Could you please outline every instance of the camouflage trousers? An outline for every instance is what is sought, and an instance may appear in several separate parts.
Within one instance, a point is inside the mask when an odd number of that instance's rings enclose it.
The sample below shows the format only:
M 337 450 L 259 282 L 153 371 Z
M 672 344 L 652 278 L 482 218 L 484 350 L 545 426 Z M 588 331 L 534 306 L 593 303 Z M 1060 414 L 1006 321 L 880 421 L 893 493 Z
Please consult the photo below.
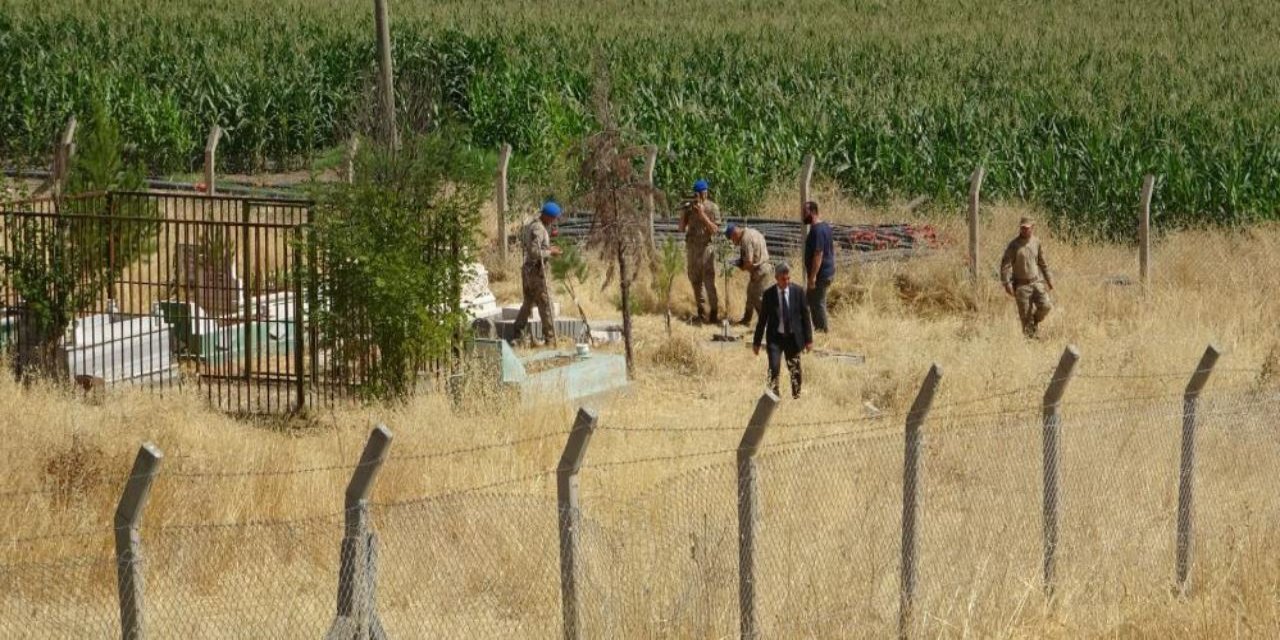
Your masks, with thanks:
M 693 290 L 699 317 L 704 316 L 708 303 L 710 308 L 710 317 L 718 317 L 718 296 L 715 282 L 716 274 L 716 260 L 714 246 L 709 243 L 705 245 L 691 244 L 686 247 L 687 267 L 687 274 Z
M 1026 337 L 1036 337 L 1038 326 L 1048 315 L 1052 309 L 1052 303 L 1049 297 L 1045 284 L 1037 282 L 1020 286 L 1015 289 L 1015 300 L 1023 332 Z
M 762 265 L 753 272 L 749 273 L 742 322 L 745 324 L 751 322 L 753 315 L 760 315 L 763 293 L 768 287 L 774 275 L 773 266 L 767 263 Z
M 514 338 L 519 340 L 527 327 L 532 308 L 537 308 L 542 326 L 543 339 L 549 345 L 555 343 L 554 311 L 544 269 L 541 264 L 526 264 L 522 269 L 522 304 L 513 326 Z

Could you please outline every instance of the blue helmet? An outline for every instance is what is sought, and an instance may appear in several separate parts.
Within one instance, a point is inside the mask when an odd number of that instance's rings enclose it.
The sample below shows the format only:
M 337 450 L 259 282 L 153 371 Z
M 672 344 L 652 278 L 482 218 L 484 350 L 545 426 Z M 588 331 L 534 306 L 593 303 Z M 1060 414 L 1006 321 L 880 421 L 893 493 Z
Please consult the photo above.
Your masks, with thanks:
M 729 223 L 725 230 L 725 238 L 732 240 L 733 236 L 737 228 L 734 223 Z
M 559 205 L 551 199 L 541 206 L 540 214 L 544 216 L 555 218 L 561 216 L 561 209 Z
M 709 187 L 709 183 L 704 179 L 699 179 L 694 183 L 693 187 L 694 193 L 702 193 L 708 191 Z

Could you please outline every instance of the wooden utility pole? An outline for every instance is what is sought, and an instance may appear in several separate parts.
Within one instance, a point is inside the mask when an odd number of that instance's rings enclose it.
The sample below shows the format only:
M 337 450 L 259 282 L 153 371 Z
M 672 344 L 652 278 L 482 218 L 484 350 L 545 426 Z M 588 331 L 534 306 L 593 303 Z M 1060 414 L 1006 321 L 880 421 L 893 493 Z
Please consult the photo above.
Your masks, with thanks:
M 377 41 L 377 51 L 379 67 L 378 84 L 380 99 L 379 103 L 381 120 L 379 130 L 383 144 L 393 147 L 398 146 L 394 91 L 394 78 L 392 64 L 392 51 L 387 0 L 374 0 L 375 21 Z

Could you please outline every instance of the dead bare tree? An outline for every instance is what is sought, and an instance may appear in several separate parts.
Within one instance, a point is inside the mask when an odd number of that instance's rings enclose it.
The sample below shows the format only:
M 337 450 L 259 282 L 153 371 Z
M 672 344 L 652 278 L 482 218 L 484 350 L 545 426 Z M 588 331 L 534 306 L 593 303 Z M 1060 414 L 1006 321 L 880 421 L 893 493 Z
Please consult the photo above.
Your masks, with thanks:
M 613 115 L 610 93 L 609 73 L 602 54 L 597 53 L 595 61 L 594 110 L 599 130 L 585 140 L 580 176 L 587 190 L 580 198 L 584 207 L 594 212 L 587 240 L 588 247 L 597 252 L 609 265 L 604 284 L 606 288 L 616 280 L 620 290 L 627 369 L 629 377 L 634 375 L 632 331 L 631 289 L 641 265 L 653 260 L 653 245 L 648 235 L 647 197 L 657 197 L 662 195 L 649 184 L 637 166 L 643 164 L 647 153 L 644 147 L 628 144 Z

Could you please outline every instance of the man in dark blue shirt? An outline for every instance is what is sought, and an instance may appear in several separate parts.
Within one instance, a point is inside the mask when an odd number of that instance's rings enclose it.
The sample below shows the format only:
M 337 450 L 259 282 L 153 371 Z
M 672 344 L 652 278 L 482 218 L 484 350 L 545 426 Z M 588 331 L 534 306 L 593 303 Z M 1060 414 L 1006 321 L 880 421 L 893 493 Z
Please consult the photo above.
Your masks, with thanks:
M 813 325 L 815 329 L 824 333 L 828 332 L 828 318 L 826 301 L 827 293 L 835 275 L 834 237 L 831 225 L 821 220 L 817 203 L 809 200 L 804 206 L 804 222 L 810 226 L 804 249 L 804 259 L 807 281 L 806 296 L 810 306 Z

